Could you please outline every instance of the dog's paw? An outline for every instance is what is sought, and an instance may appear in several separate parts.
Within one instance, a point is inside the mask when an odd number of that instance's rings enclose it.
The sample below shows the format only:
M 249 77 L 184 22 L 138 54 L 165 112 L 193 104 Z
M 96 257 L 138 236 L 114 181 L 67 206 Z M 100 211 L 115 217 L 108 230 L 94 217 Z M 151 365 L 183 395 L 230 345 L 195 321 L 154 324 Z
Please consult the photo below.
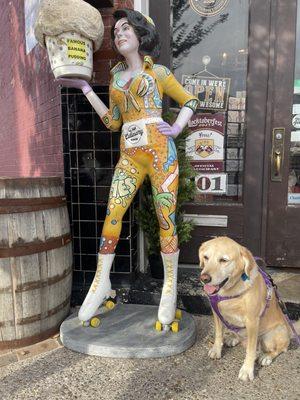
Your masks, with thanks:
M 238 378 L 243 381 L 245 382 L 249 381 L 253 381 L 254 379 L 254 371 L 253 367 L 249 367 L 245 365 L 243 365 L 240 370 Z
M 221 357 L 222 347 L 213 346 L 210 350 L 209 349 L 208 356 L 212 359 L 220 359 Z
M 272 362 L 273 360 L 271 356 L 267 354 L 262 353 L 259 357 L 258 359 L 258 363 L 263 366 L 269 366 Z
M 227 347 L 234 347 L 240 343 L 240 340 L 237 338 L 233 336 L 229 336 L 224 338 L 224 342 Z

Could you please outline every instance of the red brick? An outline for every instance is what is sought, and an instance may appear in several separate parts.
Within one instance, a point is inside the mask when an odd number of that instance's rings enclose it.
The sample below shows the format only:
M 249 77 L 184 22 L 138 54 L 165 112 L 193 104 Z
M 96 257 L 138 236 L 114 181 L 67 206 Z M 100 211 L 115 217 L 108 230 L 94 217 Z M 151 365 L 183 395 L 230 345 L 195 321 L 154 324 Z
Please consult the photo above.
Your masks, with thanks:
M 63 176 L 62 128 L 60 89 L 54 81 L 54 77 L 51 71 L 46 50 L 37 45 L 28 56 L 25 51 L 24 12 L 24 2 L 17 0 L 11 0 L 2 6 L 0 16 L 0 60 L 1 70 L 0 93 L 0 165 L 1 175 L 14 177 L 23 176 Z M 110 27 L 113 23 L 112 13 L 114 8 L 133 7 L 133 0 L 118 0 L 113 3 L 115 7 L 101 10 L 105 28 L 105 36 L 103 45 L 100 51 L 95 54 L 93 83 L 108 85 L 110 78 L 109 70 L 118 60 L 111 46 Z

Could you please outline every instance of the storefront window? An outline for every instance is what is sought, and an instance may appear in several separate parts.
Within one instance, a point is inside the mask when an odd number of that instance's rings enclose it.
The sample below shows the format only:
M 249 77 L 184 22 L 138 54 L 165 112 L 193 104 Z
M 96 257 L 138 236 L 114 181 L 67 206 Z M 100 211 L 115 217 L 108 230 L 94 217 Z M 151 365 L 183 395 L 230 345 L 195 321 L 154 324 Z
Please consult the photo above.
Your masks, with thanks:
M 297 24 L 296 47 L 295 67 L 294 84 L 294 102 L 292 112 L 292 130 L 291 134 L 290 155 L 288 187 L 288 204 L 300 204 L 300 37 L 299 39 L 300 31 L 300 4 L 298 0 L 297 15 Z
M 173 0 L 172 5 L 172 30 L 173 70 L 177 79 L 190 91 L 197 95 L 200 101 L 200 106 L 190 123 L 191 134 L 187 143 L 186 150 L 197 173 L 195 180 L 197 191 L 195 202 L 242 202 L 243 180 L 244 148 L 246 129 L 246 91 L 248 48 L 248 0 L 191 0 L 187 1 Z

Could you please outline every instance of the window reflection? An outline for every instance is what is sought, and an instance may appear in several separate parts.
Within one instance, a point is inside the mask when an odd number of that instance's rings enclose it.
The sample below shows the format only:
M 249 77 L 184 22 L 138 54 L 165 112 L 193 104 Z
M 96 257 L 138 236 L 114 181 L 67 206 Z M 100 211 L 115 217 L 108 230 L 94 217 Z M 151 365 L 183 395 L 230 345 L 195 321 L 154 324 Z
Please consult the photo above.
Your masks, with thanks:
M 297 20 L 296 51 L 295 64 L 294 87 L 294 97 L 292 113 L 292 126 L 289 163 L 288 194 L 288 204 L 300 204 L 300 42 L 299 38 L 300 32 L 300 6 L 298 0 L 297 13 Z
M 202 122 L 193 132 L 188 143 L 189 149 L 189 155 L 193 156 L 196 165 L 197 175 L 195 184 L 199 190 L 195 201 L 218 202 L 242 201 L 243 150 L 246 128 L 246 89 L 248 50 L 248 0 L 230 0 L 220 13 L 213 16 L 203 16 L 196 12 L 190 5 L 190 1 L 173 0 L 172 4 L 173 16 L 172 24 L 173 30 L 172 40 L 173 60 L 173 70 L 177 78 L 181 83 L 183 75 L 189 76 L 206 77 L 209 85 L 221 85 L 217 78 L 227 78 L 230 82 L 228 96 L 225 109 L 215 109 L 203 108 L 198 110 L 197 115 L 199 120 L 204 121 L 207 113 L 207 121 L 223 121 L 223 136 L 221 131 L 217 132 L 212 126 L 208 127 Z M 212 143 L 215 147 L 208 157 L 207 152 L 199 152 L 199 148 Z M 214 191 L 215 182 L 222 182 L 223 190 Z M 205 87 L 204 89 L 213 93 L 213 89 Z M 211 180 L 210 190 L 204 191 L 209 185 Z M 221 142 L 223 147 L 220 152 Z M 209 63 L 205 62 L 209 59 Z

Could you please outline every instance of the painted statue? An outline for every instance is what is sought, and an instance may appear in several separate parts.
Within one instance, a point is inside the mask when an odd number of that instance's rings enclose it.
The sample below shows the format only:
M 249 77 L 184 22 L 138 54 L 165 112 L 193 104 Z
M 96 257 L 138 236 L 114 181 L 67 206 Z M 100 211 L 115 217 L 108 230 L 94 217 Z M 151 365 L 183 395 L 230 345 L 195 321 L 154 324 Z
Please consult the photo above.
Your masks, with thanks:
M 111 291 L 110 272 L 121 230 L 123 217 L 147 174 L 151 181 L 157 216 L 159 222 L 161 251 L 164 268 L 164 281 L 158 313 L 158 323 L 167 330 L 175 319 L 177 296 L 177 274 L 179 253 L 175 217 L 179 173 L 176 150 L 173 139 L 181 132 L 197 108 L 198 100 L 182 87 L 167 67 L 153 63 L 159 56 L 159 39 L 152 19 L 130 9 L 121 9 L 114 12 L 115 22 L 111 30 L 113 46 L 123 58 L 111 71 L 111 80 L 109 90 L 110 105 L 109 110 L 94 92 L 88 83 L 83 80 L 74 79 L 60 79 L 59 82 L 65 86 L 80 88 L 108 129 L 114 131 L 122 131 L 120 145 L 120 158 L 115 169 L 110 191 L 106 217 L 103 228 L 98 256 L 97 269 L 94 279 L 87 295 L 79 311 L 78 318 L 82 321 L 88 321 L 96 314 L 97 310 L 110 295 Z M 162 100 L 164 93 L 180 104 L 181 109 L 174 124 L 170 125 L 162 120 Z

